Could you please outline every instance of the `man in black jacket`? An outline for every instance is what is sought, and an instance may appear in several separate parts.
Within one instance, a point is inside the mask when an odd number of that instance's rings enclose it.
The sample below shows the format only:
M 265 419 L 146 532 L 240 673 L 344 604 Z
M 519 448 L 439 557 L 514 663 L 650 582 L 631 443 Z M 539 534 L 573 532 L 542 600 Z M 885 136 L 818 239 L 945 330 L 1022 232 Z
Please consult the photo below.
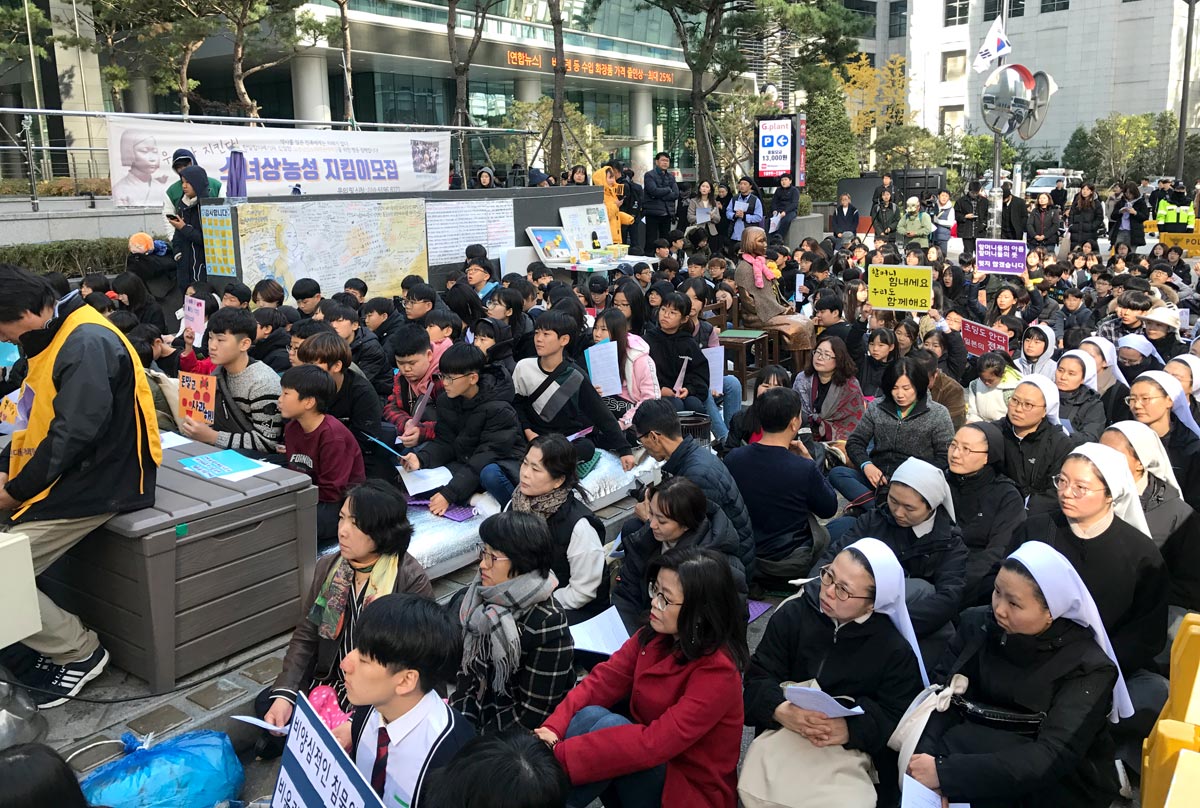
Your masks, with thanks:
M 967 194 L 960 198 L 955 206 L 955 213 L 958 230 L 958 236 L 963 242 L 963 252 L 974 255 L 976 248 L 976 239 L 982 236 L 986 236 L 990 206 L 987 198 L 980 193 L 981 186 L 978 181 L 973 181 L 969 184 Z
M 0 265 L 0 340 L 19 343 L 29 360 L 29 371 L 15 406 L 0 407 L 0 418 L 14 428 L 11 444 L 0 451 L 0 532 L 18 532 L 28 536 L 35 575 L 43 571 L 114 514 L 153 506 L 155 499 L 157 466 L 162 456 L 153 399 L 140 364 L 121 335 L 74 291 L 59 301 L 47 281 L 12 265 Z M 50 692 L 32 694 L 42 709 L 62 704 L 103 671 L 110 657 L 95 634 L 39 590 L 40 631 L 22 641 L 42 656 L 29 684 Z
M 1024 240 L 1027 227 L 1028 211 L 1025 200 L 1014 196 L 1012 192 L 1012 183 L 1007 181 L 1002 183 L 1003 201 L 1001 216 L 1001 238 L 1008 240 Z
M 676 180 L 669 170 L 671 166 L 671 156 L 666 152 L 659 152 L 655 157 L 655 168 L 644 174 L 644 208 L 646 223 L 645 243 L 649 244 L 658 239 L 666 239 L 672 228 L 672 218 L 680 193 Z
M 407 321 L 404 311 L 396 308 L 396 303 L 391 299 L 384 297 L 376 297 L 368 300 L 364 303 L 360 311 L 365 325 L 373 332 L 386 353 L 388 349 L 387 344 L 389 337 Z
M 372 331 L 359 325 L 357 315 L 351 308 L 339 306 L 326 316 L 334 330 L 349 344 L 354 362 L 371 383 L 379 396 L 385 398 L 393 391 L 394 372 L 382 346 Z

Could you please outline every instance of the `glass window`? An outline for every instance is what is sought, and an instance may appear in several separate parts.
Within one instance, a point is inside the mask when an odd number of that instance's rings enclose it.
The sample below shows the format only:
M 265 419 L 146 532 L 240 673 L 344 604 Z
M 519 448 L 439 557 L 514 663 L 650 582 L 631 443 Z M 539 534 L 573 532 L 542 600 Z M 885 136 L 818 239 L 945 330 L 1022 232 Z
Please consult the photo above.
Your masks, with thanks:
M 1000 11 L 1003 0 L 984 0 L 983 11 L 983 17 L 984 21 L 991 21 L 1000 16 Z M 1008 17 L 1011 18 L 1024 16 L 1025 6 L 1025 0 L 1009 0 L 1008 7 Z
M 939 132 L 942 134 L 948 134 L 954 131 L 963 131 L 965 122 L 965 111 L 962 105 L 955 106 L 947 106 L 939 108 Z
M 907 0 L 891 0 L 889 7 L 889 25 L 888 36 L 891 38 L 897 38 L 906 36 L 907 30 Z
M 1069 0 L 1041 0 L 1041 9 L 1042 13 L 1047 13 L 1061 11 L 1069 10 Z
M 859 14 L 875 19 L 877 12 L 877 4 L 872 0 L 843 0 L 844 7 Z
M 941 80 L 945 82 L 962 80 L 966 74 L 966 50 L 961 51 L 945 52 L 942 55 L 941 76 Z
M 969 0 L 944 0 L 944 25 L 948 27 L 950 26 L 966 24 L 968 22 L 969 8 Z

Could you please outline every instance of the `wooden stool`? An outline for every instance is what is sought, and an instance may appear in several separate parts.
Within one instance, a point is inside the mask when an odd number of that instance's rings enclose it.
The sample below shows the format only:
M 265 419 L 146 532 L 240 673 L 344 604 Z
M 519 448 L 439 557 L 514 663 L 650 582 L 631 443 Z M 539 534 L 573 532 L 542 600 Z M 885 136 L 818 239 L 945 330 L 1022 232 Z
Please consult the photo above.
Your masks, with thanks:
M 731 358 L 734 366 L 733 373 L 741 382 L 744 389 L 748 389 L 751 374 L 749 360 L 752 351 L 757 351 L 758 367 L 770 361 L 770 339 L 767 331 L 757 330 L 729 330 L 719 335 L 719 344 L 725 348 L 727 362 Z

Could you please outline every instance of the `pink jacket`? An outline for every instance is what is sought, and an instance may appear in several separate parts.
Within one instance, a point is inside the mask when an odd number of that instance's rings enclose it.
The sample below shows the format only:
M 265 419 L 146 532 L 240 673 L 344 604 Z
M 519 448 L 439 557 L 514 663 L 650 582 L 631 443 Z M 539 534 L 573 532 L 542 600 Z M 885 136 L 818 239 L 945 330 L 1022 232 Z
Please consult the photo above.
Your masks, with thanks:
M 658 384 L 656 367 L 649 353 L 649 347 L 643 338 L 629 333 L 624 372 L 624 381 L 621 397 L 635 405 L 620 420 L 621 428 L 627 428 L 631 425 L 633 416 L 642 401 L 660 398 L 661 390 Z

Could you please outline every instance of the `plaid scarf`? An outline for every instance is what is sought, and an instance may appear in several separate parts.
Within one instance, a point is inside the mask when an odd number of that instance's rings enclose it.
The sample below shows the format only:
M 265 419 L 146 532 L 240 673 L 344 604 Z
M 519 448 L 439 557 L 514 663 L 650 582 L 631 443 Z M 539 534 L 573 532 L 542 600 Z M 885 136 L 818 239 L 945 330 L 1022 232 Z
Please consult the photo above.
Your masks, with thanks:
M 492 687 L 498 693 L 507 693 L 507 684 L 511 673 L 519 667 L 522 651 L 518 622 L 536 605 L 550 598 L 559 583 L 552 572 L 546 578 L 535 572 L 523 574 L 492 586 L 484 586 L 478 574 L 468 587 L 460 605 L 459 616 L 464 629 L 463 672 L 473 673 L 491 663 L 493 668 Z M 487 681 L 481 678 L 476 698 L 482 698 L 487 688 Z
M 512 511 L 536 514 L 547 520 L 561 508 L 571 494 L 571 490 L 564 485 L 548 493 L 532 497 L 527 497 L 521 492 L 519 487 L 513 492 L 512 501 Z
M 346 606 L 353 595 L 355 570 L 345 558 L 340 558 L 330 571 L 308 615 L 309 621 L 318 627 L 319 636 L 325 639 L 335 639 L 341 634 Z M 395 554 L 382 555 L 375 563 L 366 586 L 364 597 L 364 606 L 380 595 L 393 593 L 400 564 L 400 557 Z

